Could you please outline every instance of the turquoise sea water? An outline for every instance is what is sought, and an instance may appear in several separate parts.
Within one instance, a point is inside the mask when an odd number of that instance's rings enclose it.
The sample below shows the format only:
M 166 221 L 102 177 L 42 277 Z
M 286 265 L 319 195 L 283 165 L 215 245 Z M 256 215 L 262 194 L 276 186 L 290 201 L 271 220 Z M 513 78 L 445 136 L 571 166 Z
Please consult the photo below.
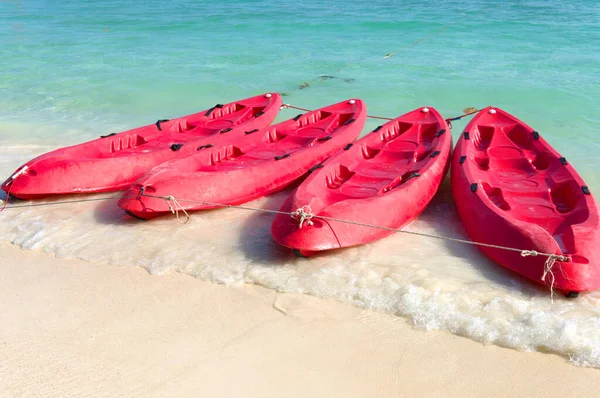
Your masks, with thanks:
M 600 115 L 600 3 L 594 0 L 538 1 L 441 0 L 437 2 L 393 1 L 261 1 L 81 1 L 0 0 L 0 180 L 29 158 L 51 149 L 190 112 L 268 91 L 286 92 L 285 102 L 312 109 L 355 96 L 365 100 L 371 115 L 394 117 L 420 106 L 434 106 L 446 117 L 461 115 L 464 107 L 498 106 L 512 113 L 536 129 L 577 167 L 593 192 L 600 188 L 600 142 L 597 138 Z M 194 222 L 181 228 L 170 219 L 140 225 L 123 218 L 114 205 L 85 204 L 71 208 L 31 209 L 1 213 L 0 237 L 28 248 L 41 248 L 56 255 L 145 267 L 156 273 L 176 270 L 223 283 L 254 282 L 277 290 L 310 293 L 405 316 L 421 327 L 444 328 L 475 339 L 521 349 L 539 349 L 555 352 L 582 364 L 600 367 L 600 295 L 591 292 L 577 301 L 550 303 L 545 292 L 490 263 L 473 249 L 401 236 L 305 262 L 291 258 L 269 240 L 270 218 L 229 210 L 194 216 Z M 428 210 L 411 229 L 460 236 L 463 232 L 457 220 L 447 186 Z M 285 192 L 254 204 L 275 209 L 285 198 Z M 277 120 L 293 117 L 297 112 L 284 109 Z M 455 122 L 455 138 L 466 121 Z M 117 240 L 128 243 L 128 251 L 120 250 Z M 364 132 L 380 123 L 370 119 Z M 156 238 L 165 244 L 155 248 Z

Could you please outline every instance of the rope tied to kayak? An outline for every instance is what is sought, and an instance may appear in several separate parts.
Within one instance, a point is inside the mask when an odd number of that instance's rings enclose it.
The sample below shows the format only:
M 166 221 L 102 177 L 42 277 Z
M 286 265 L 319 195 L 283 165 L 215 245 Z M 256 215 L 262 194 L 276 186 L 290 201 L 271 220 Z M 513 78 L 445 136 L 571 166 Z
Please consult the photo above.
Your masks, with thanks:
M 353 221 L 340 219 L 332 217 L 321 216 L 313 214 L 310 206 L 306 205 L 289 214 L 292 218 L 300 221 L 299 228 L 302 228 L 304 223 L 309 226 L 313 225 L 312 218 L 341 222 L 354 225 L 376 228 L 391 231 L 395 233 L 407 233 L 413 235 L 421 236 L 461 243 L 510 251 L 519 252 L 522 257 L 535 256 L 545 256 L 547 259 L 544 264 L 544 269 L 541 280 L 546 283 L 546 278 L 549 274 L 551 279 L 550 284 L 551 302 L 554 302 L 554 291 L 555 277 L 552 269 L 557 261 L 564 262 L 572 261 L 570 257 L 558 254 L 539 252 L 535 250 L 527 250 L 466 240 L 462 239 L 436 235 L 409 231 Z M 285 214 L 284 211 L 279 213 Z
M 344 223 L 354 225 L 379 229 L 385 230 L 397 233 L 403 233 L 437 239 L 472 245 L 499 249 L 516 252 L 520 253 L 522 257 L 529 256 L 544 256 L 555 259 L 553 261 L 570 261 L 570 258 L 566 256 L 549 253 L 540 252 L 533 250 L 526 250 L 504 246 L 491 244 L 463 239 L 424 233 L 399 229 L 354 221 L 341 219 L 333 217 L 323 216 L 307 212 L 311 208 L 307 205 L 302 207 L 306 219 L 319 219 Z M 277 212 L 281 214 L 287 214 L 296 219 L 298 215 L 297 211 L 289 213 L 285 212 Z
M 465 117 L 470 116 L 480 111 L 478 109 L 473 107 L 469 107 L 462 110 L 464 113 L 462 115 L 445 119 L 446 123 L 447 123 L 449 128 L 452 129 L 452 121 L 460 120 Z M 280 110 L 289 109 L 294 109 L 303 111 L 307 112 L 311 112 L 312 110 L 305 108 L 294 106 L 290 104 L 283 104 L 280 106 Z M 395 119 L 392 118 L 377 116 L 368 115 L 367 118 L 382 120 L 386 120 L 390 121 Z
M 552 261 L 547 264 L 548 271 L 542 278 L 544 279 L 551 270 L 556 261 L 565 262 L 571 261 L 570 257 L 551 253 L 547 253 L 479 242 L 452 237 L 398 229 L 366 223 L 319 215 L 314 214 L 310 206 L 305 205 L 292 212 L 287 212 L 276 210 L 257 208 L 253 207 L 184 199 L 176 199 L 173 195 L 161 196 L 148 194 L 142 191 L 132 198 L 139 198 L 143 196 L 160 199 L 167 201 L 170 210 L 177 218 L 179 210 L 186 215 L 186 221 L 180 223 L 185 224 L 191 217 L 181 203 L 188 203 L 209 206 L 216 208 L 234 208 L 244 210 L 273 214 L 287 215 L 299 221 L 303 221 L 302 226 L 306 225 L 310 226 L 313 225 L 313 219 L 319 219 L 338 222 L 360 226 L 380 229 L 398 233 L 402 233 L 435 239 L 451 241 L 452 242 L 516 252 L 520 253 L 522 257 L 531 256 L 542 256 L 547 257 Z M 36 203 L 25 205 L 14 205 L 7 207 L 8 209 L 69 204 L 85 202 L 101 201 L 118 199 L 120 195 L 115 196 L 77 200 L 40 203 Z
M 534 250 L 524 250 L 520 253 L 522 257 L 543 255 L 547 255 L 547 259 L 544 264 L 544 269 L 543 273 L 541 277 L 541 281 L 546 282 L 546 277 L 550 274 L 550 283 L 551 301 L 553 302 L 554 295 L 554 291 L 555 277 L 552 269 L 556 262 L 557 261 L 563 262 L 567 262 L 571 260 L 568 256 L 553 254 L 540 253 Z
M 190 217 L 186 210 L 173 195 L 169 195 L 169 196 L 164 197 L 168 205 L 171 212 L 171 213 L 175 215 L 177 220 L 180 224 L 184 224 L 188 222 L 190 218 Z M 184 213 L 186 218 L 185 221 L 181 221 L 179 214 L 180 209 L 183 213 Z
M 7 184 L 8 188 L 5 200 L 0 200 L 0 203 L 2 203 L 2 207 L 0 210 L 0 212 L 4 211 L 9 203 L 10 194 L 14 181 L 19 177 L 25 173 L 26 173 L 29 167 L 26 164 L 23 168 L 12 175 L 9 182 Z
M 196 204 L 218 208 L 232 208 L 265 213 L 286 215 L 298 221 L 300 228 L 314 225 L 313 219 L 319 219 L 384 230 L 396 233 L 401 233 L 471 245 L 492 248 L 520 253 L 522 257 L 535 256 L 547 257 L 541 279 L 543 282 L 550 275 L 551 298 L 553 301 L 555 279 L 553 268 L 557 262 L 568 262 L 572 259 L 568 256 L 551 253 L 539 252 L 535 250 L 527 250 L 491 244 L 452 237 L 405 230 L 348 220 L 314 214 L 310 206 L 305 205 L 292 212 L 257 208 L 253 207 L 183 199 L 177 199 L 172 195 L 162 196 L 147 194 L 141 188 L 139 194 L 130 197 L 139 199 L 143 196 L 165 200 L 171 213 L 175 215 L 180 224 L 186 223 L 192 218 L 180 202 Z M 115 196 L 85 199 L 79 200 L 36 203 L 25 205 L 10 205 L 7 209 L 68 204 L 86 202 L 111 200 L 118 199 L 120 195 Z M 183 212 L 187 218 L 182 221 L 179 212 Z
M 142 196 L 144 196 L 162 199 L 166 201 L 168 206 L 171 213 L 175 215 L 177 220 L 180 224 L 184 224 L 189 221 L 190 217 L 185 209 L 173 195 L 163 196 L 159 196 L 149 195 L 145 193 L 145 187 L 141 187 L 138 192 L 136 196 L 136 200 L 140 200 Z M 181 221 L 179 214 L 179 211 L 182 211 L 186 217 L 185 221 Z
M 449 128 L 452 129 L 452 127 L 453 127 L 451 122 L 454 121 L 462 119 L 464 117 L 472 115 L 478 112 L 479 112 L 479 110 L 475 108 L 466 108 L 462 111 L 465 113 L 459 116 L 445 119 L 446 123 L 447 123 Z
M 0 208 L 0 212 L 2 212 L 6 209 L 8 204 L 9 204 L 10 193 L 12 185 L 12 182 L 13 181 L 9 182 L 8 189 L 6 196 L 7 197 L 3 200 L 0 200 L 0 204 L 3 206 Z
M 303 111 L 307 112 L 311 112 L 313 110 L 290 105 L 292 104 L 283 104 L 280 106 L 280 110 L 287 109 L 294 109 Z M 393 120 L 393 118 L 382 117 L 378 116 L 367 116 L 367 118 L 377 119 L 384 120 Z
M 308 226 L 312 226 L 314 221 L 310 220 L 314 217 L 312 210 L 309 205 L 304 205 L 296 210 L 295 212 L 290 213 L 291 217 L 295 219 L 299 220 L 299 228 L 302 228 L 304 223 Z

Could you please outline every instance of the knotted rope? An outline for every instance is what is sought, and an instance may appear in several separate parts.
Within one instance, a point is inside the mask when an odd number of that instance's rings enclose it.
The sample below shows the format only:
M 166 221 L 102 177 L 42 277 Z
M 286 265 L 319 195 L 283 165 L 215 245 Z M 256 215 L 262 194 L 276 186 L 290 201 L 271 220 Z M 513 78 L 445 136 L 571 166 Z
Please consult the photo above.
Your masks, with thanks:
M 448 126 L 451 130 L 453 126 L 451 122 L 454 121 L 462 119 L 464 117 L 472 115 L 478 112 L 479 112 L 479 110 L 475 108 L 466 108 L 462 111 L 465 113 L 459 116 L 446 119 L 445 120 L 448 125 Z
M 550 284 L 551 300 L 553 303 L 554 293 L 554 289 L 555 277 L 552 269 L 556 262 L 556 261 L 567 262 L 571 259 L 568 256 L 553 254 L 540 253 L 534 250 L 524 250 L 520 253 L 522 257 L 531 256 L 546 255 L 547 259 L 544 265 L 544 270 L 541 279 L 544 282 L 546 282 L 546 278 L 549 274 L 551 278 Z
M 312 210 L 309 205 L 305 205 L 300 208 L 299 208 L 294 212 L 291 213 L 291 217 L 299 220 L 299 228 L 302 228 L 304 223 L 308 226 L 312 226 L 314 221 L 310 220 L 315 216 L 312 214 Z
M 533 256 L 543 256 L 547 258 L 541 280 L 546 281 L 547 276 L 550 275 L 551 298 L 553 301 L 555 279 L 553 268 L 556 262 L 568 262 L 572 259 L 568 256 L 551 253 L 547 253 L 479 242 L 463 239 L 404 230 L 360 222 L 324 216 L 314 214 L 310 206 L 305 205 L 292 212 L 288 212 L 228 204 L 180 199 L 176 199 L 173 195 L 162 196 L 146 194 L 142 188 L 139 193 L 135 196 L 138 200 L 142 196 L 161 199 L 166 201 L 171 212 L 176 216 L 177 220 L 180 224 L 184 224 L 188 222 L 191 217 L 180 202 L 204 205 L 214 207 L 233 208 L 272 214 L 280 214 L 289 216 L 299 222 L 299 227 L 314 225 L 313 219 L 319 219 L 338 222 L 360 226 L 380 229 L 397 233 L 402 233 L 436 239 L 477 246 L 492 248 L 520 253 L 522 257 Z M 13 205 L 7 208 L 16 208 L 57 205 L 86 202 L 118 199 L 118 194 L 117 196 L 68 201 L 49 202 L 24 205 Z M 184 213 L 186 218 L 185 221 L 181 221 L 180 211 Z
M 289 214 L 293 218 L 300 221 L 299 227 L 302 228 L 304 221 L 308 226 L 313 225 L 312 219 L 316 218 L 331 221 L 335 221 L 354 225 L 381 229 L 398 233 L 404 233 L 438 239 L 467 244 L 504 250 L 516 252 L 519 252 L 522 257 L 533 256 L 545 256 L 547 259 L 544 265 L 544 269 L 541 280 L 546 282 L 546 278 L 549 274 L 551 278 L 550 284 L 551 300 L 553 303 L 555 278 L 552 269 L 556 261 L 565 262 L 571 261 L 571 257 L 550 253 L 539 252 L 535 250 L 526 250 L 498 245 L 484 243 L 455 238 L 415 232 L 380 226 L 372 224 L 340 219 L 332 217 L 321 216 L 313 214 L 311 207 L 306 205 Z
M 180 224 L 184 224 L 188 222 L 190 218 L 190 217 L 186 210 L 185 209 L 174 196 L 170 195 L 164 198 L 166 200 L 170 210 L 173 214 L 175 214 L 177 220 Z M 180 219 L 179 212 L 180 210 L 184 213 L 186 217 L 185 221 L 182 222 Z

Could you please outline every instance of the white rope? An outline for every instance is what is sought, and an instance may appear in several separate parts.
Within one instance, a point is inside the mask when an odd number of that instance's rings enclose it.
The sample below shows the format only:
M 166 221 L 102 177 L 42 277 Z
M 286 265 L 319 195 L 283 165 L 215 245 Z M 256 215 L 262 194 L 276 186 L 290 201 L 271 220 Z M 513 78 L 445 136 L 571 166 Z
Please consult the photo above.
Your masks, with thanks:
M 167 203 L 171 212 L 175 215 L 177 220 L 180 224 L 184 224 L 188 222 L 190 218 L 189 214 L 187 212 L 184 207 L 180 204 L 174 196 L 170 195 L 166 197 L 166 199 Z M 180 210 L 184 213 L 186 217 L 185 221 L 181 222 L 179 214 L 179 210 Z
M 555 277 L 553 271 L 552 273 L 552 268 L 554 265 L 556 261 L 556 256 L 549 256 L 546 261 L 544 265 L 544 271 L 541 279 L 544 283 L 548 273 L 551 277 L 550 288 L 551 298 L 551 302 L 554 302 L 554 289 Z
M 312 226 L 314 221 L 310 220 L 315 216 L 312 213 L 312 209 L 307 205 L 300 207 L 295 212 L 291 213 L 292 218 L 297 219 L 299 219 L 299 228 L 302 228 L 304 223 L 308 226 Z
M 47 202 L 37 203 L 33 203 L 21 205 L 11 205 L 5 208 L 8 209 L 18 208 L 39 207 L 57 205 L 70 204 L 88 202 L 102 201 L 120 199 L 120 195 L 116 195 L 118 196 L 96 198 L 76 200 L 66 201 Z M 9 200 L 5 197 L 5 201 Z
M 552 254 L 548 255 L 544 253 L 539 253 L 534 250 L 523 250 L 520 255 L 524 257 L 529 256 L 547 255 L 547 259 L 544 265 L 544 270 L 541 279 L 544 282 L 546 282 L 546 278 L 549 274 L 551 278 L 550 283 L 551 301 L 554 302 L 554 292 L 555 276 L 552 269 L 556 262 L 557 261 L 567 262 L 571 259 L 568 256 Z
M 307 112 L 311 112 L 312 110 L 295 106 L 290 104 L 283 104 L 280 106 L 280 110 L 287 109 L 295 109 Z M 393 118 L 381 117 L 379 116 L 367 115 L 367 118 L 377 119 L 382 120 L 386 120 L 390 121 L 394 119 Z
M 317 215 L 313 214 L 310 206 L 305 205 L 293 212 L 288 212 L 250 207 L 210 202 L 179 199 L 180 202 L 204 205 L 213 207 L 234 208 L 245 210 L 275 214 L 287 215 L 300 221 L 302 225 L 313 225 L 313 219 L 320 219 L 339 222 L 354 225 L 385 230 L 397 233 L 402 233 L 465 244 L 492 248 L 520 253 L 522 257 L 531 256 L 542 256 L 554 258 L 554 261 L 561 261 L 566 262 L 572 260 L 567 256 L 541 252 L 533 250 L 527 250 L 473 241 L 445 236 L 409 231 L 365 223 L 331 217 Z M 159 196 L 142 193 L 141 196 L 145 196 L 162 199 L 168 201 L 173 196 Z
M 189 221 L 190 216 L 180 202 L 204 205 L 213 207 L 232 208 L 266 213 L 287 215 L 299 221 L 299 226 L 301 229 L 304 225 L 311 226 L 315 223 L 312 220 L 316 218 L 330 221 L 334 221 L 348 224 L 385 230 L 397 233 L 402 233 L 465 244 L 492 248 L 509 251 L 519 252 L 522 257 L 533 256 L 545 256 L 547 259 L 544 265 L 544 271 L 542 275 L 541 280 L 545 282 L 548 275 L 551 277 L 550 285 L 551 293 L 551 299 L 553 299 L 555 278 L 553 270 L 556 261 L 565 262 L 571 261 L 571 257 L 550 253 L 545 253 L 532 250 L 526 250 L 450 237 L 403 230 L 331 217 L 321 216 L 313 214 L 310 206 L 305 205 L 293 212 L 287 212 L 243 206 L 209 202 L 203 201 L 197 201 L 181 199 L 177 200 L 173 195 L 165 196 L 149 195 L 142 190 L 136 197 L 144 196 L 166 200 L 170 210 L 180 224 L 184 224 Z M 116 196 L 68 201 L 63 201 L 40 203 L 36 203 L 25 205 L 13 205 L 5 208 L 18 208 L 56 205 L 117 199 L 120 196 Z M 181 210 L 187 218 L 182 222 L 179 213 Z M 8 196 L 5 201 L 7 203 Z

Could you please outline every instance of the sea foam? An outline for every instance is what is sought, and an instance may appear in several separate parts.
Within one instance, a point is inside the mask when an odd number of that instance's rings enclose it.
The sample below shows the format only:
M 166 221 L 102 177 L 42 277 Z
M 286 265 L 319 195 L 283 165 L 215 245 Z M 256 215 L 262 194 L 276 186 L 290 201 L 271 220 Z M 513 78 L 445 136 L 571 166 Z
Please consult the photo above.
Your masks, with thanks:
M 482 342 L 526 351 L 535 350 L 559 354 L 579 365 L 600 367 L 600 292 L 584 293 L 577 300 L 557 296 L 552 303 L 548 290 L 492 263 L 473 246 L 401 233 L 368 245 L 330 252 L 307 259 L 298 258 L 272 241 L 269 233 L 273 215 L 238 209 L 224 209 L 193 213 L 188 224 L 181 225 L 171 216 L 144 222 L 129 218 L 116 205 L 116 199 L 102 201 L 40 207 L 10 208 L 0 214 L 0 239 L 9 241 L 26 249 L 39 249 L 62 258 L 75 257 L 91 262 L 143 267 L 153 274 L 180 272 L 206 280 L 229 285 L 252 283 L 283 292 L 301 293 L 330 298 L 368 309 L 387 312 L 408 318 L 417 328 L 442 329 Z M 464 238 L 464 233 L 455 211 L 447 181 L 424 214 L 405 229 L 409 231 Z M 9 147 L 0 152 L 0 173 L 6 175 L 28 158 L 28 148 L 20 147 L 18 157 L 7 156 L 15 150 Z M 290 191 L 286 191 L 247 204 L 260 209 L 278 209 Z M 85 199 L 109 197 L 113 194 L 85 195 Z M 60 199 L 77 200 L 79 195 Z M 14 202 L 21 206 L 29 202 Z

